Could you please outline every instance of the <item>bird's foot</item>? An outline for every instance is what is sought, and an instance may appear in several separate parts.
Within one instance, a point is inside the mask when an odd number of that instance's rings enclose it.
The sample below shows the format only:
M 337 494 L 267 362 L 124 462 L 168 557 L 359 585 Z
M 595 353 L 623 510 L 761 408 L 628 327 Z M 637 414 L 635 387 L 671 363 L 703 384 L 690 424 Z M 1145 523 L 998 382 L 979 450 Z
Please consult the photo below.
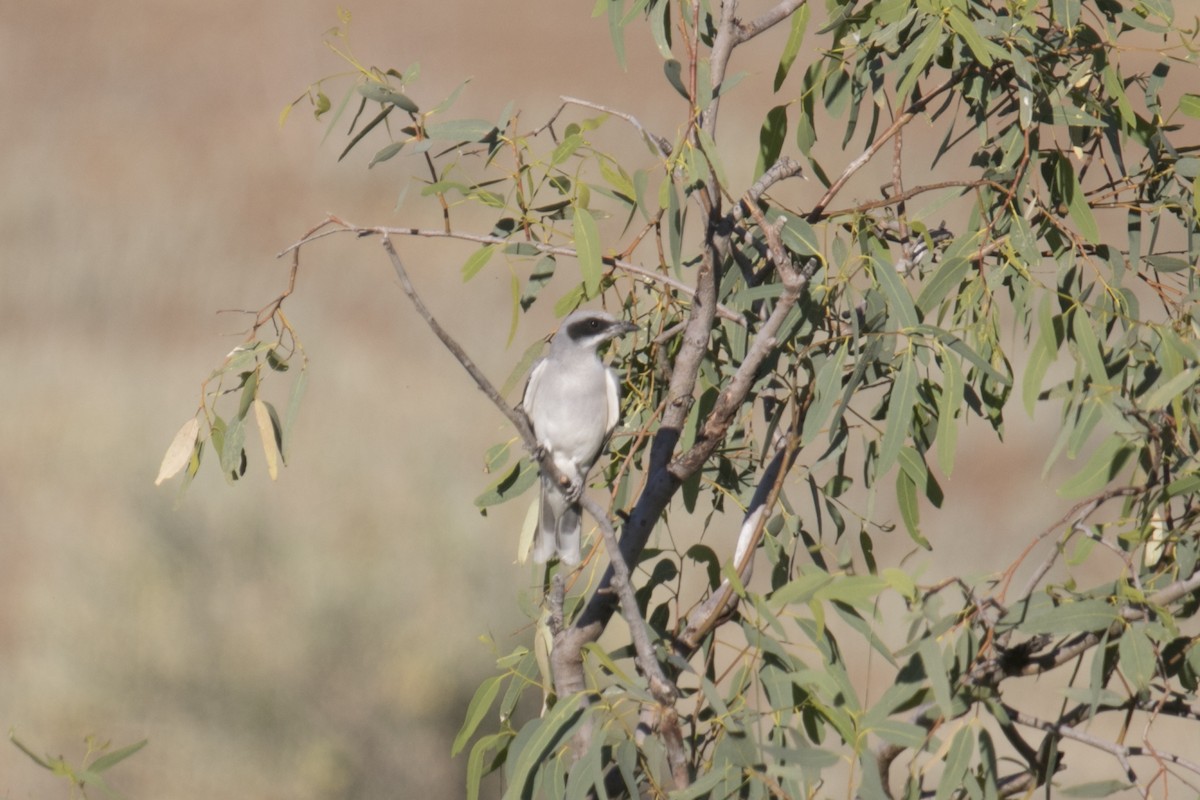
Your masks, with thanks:
M 563 474 L 560 478 L 559 487 L 567 501 L 573 504 L 579 501 L 582 496 L 584 488 L 583 481 L 578 479 L 574 480 Z

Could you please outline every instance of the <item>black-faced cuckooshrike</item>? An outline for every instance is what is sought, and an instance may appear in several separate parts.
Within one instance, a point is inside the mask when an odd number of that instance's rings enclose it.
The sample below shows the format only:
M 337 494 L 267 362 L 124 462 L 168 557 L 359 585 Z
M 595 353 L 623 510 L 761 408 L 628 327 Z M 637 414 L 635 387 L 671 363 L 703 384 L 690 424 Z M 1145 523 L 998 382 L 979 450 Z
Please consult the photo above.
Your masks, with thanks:
M 638 328 L 632 323 L 620 321 L 602 311 L 577 310 L 566 318 L 552 340 L 549 353 L 532 367 L 521 405 L 533 429 L 539 447 L 552 457 L 554 464 L 570 483 L 560 487 L 548 475 L 542 474 L 538 525 L 532 553 L 535 562 L 544 563 L 556 555 L 566 565 L 575 565 L 581 560 L 581 511 L 579 503 L 588 474 L 619 420 L 619 383 L 616 374 L 602 363 L 596 351 L 601 344 Z

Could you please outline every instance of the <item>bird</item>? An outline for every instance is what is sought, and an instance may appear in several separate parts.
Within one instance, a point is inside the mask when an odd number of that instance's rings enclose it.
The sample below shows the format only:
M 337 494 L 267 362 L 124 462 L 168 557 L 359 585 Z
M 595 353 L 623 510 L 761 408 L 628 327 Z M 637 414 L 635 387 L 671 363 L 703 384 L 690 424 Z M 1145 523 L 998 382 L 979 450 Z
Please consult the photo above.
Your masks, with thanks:
M 538 523 L 532 551 L 533 562 L 541 564 L 556 556 L 564 565 L 575 565 L 581 561 L 581 511 L 579 503 L 588 473 L 602 451 L 620 417 L 620 392 L 617 374 L 600 360 L 597 350 L 604 343 L 638 329 L 636 325 L 601 311 L 580 309 L 567 316 L 553 337 L 548 354 L 534 363 L 520 404 L 537 440 L 535 455 L 540 459 L 548 454 L 566 482 L 560 485 L 543 472 L 541 476 Z

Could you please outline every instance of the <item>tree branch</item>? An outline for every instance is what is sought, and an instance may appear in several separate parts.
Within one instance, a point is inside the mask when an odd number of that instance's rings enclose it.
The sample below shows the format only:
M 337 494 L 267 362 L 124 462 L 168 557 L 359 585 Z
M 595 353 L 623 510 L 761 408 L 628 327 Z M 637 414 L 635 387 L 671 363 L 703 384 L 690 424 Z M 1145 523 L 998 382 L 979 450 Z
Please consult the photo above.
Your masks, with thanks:
M 593 102 L 568 96 L 561 96 L 564 105 L 573 104 L 599 111 L 622 119 L 630 124 L 649 142 L 654 146 L 661 156 L 665 158 L 670 157 L 672 150 L 671 142 L 665 138 L 653 133 L 643 126 L 637 118 L 625 112 Z M 555 117 L 559 116 L 556 112 Z
M 1047 721 L 1020 711 L 1005 704 L 1001 704 L 1010 717 L 1019 724 L 1034 728 L 1078 742 L 1110 754 L 1118 761 L 1130 783 L 1137 784 L 1137 775 L 1129 761 L 1130 757 L 1149 756 L 1169 761 L 1200 776 L 1200 764 L 1173 754 L 1158 752 L 1152 754 L 1142 747 L 1126 746 L 1104 740 L 1062 723 Z M 1139 785 L 1138 789 L 1144 797 L 1148 797 L 1146 790 Z
M 750 40 L 773 27 L 788 17 L 806 3 L 808 0 L 784 0 L 751 22 L 740 26 L 737 33 L 737 43 L 741 44 Z
M 640 615 L 630 579 L 629 568 L 622 558 L 612 526 L 605 511 L 595 500 L 585 496 L 580 499 L 580 505 L 592 516 L 600 530 L 610 557 L 611 588 L 616 592 L 622 613 L 628 624 L 635 649 L 637 664 L 647 678 L 651 693 L 660 704 L 669 709 L 678 696 L 678 690 L 665 675 L 657 659 L 646 622 Z M 536 439 L 526 417 L 508 404 L 455 339 L 437 322 L 414 287 L 388 233 L 384 230 L 381 234 L 381 243 L 390 260 L 404 292 L 422 318 L 442 343 L 460 363 L 477 385 L 517 430 L 529 451 L 536 452 Z M 583 690 L 582 672 L 568 663 L 565 669 L 554 669 L 557 693 L 561 696 Z M 544 454 L 539 465 L 554 481 L 562 480 L 551 454 Z M 552 655 L 552 664 L 557 666 L 562 656 L 576 656 L 580 650 L 559 652 L 561 633 L 555 636 L 555 651 Z M 673 740 L 666 736 L 668 748 Z
M 357 235 L 408 236 L 427 238 L 445 238 L 487 245 L 510 245 L 515 243 L 512 239 L 489 235 L 430 229 L 388 227 L 384 226 L 363 227 L 331 215 L 307 235 L 279 253 L 280 257 L 318 239 L 340 233 L 350 232 Z M 685 283 L 626 260 L 610 256 L 601 256 L 602 263 L 648 281 L 670 287 L 690 300 L 694 298 L 695 291 Z M 522 240 L 521 244 L 528 245 L 543 254 L 578 258 L 578 251 L 574 248 L 548 244 L 534 240 Z M 721 317 L 742 326 L 746 324 L 742 315 L 724 306 L 718 305 L 717 312 Z M 323 230 L 331 224 L 338 227 Z
M 906 125 L 936 97 L 958 83 L 961 78 L 960 73 L 955 73 L 925 96 L 913 102 L 862 154 L 852 161 L 807 214 L 809 221 L 819 220 L 827 206 L 851 178 L 855 174 L 877 153 L 890 138 Z

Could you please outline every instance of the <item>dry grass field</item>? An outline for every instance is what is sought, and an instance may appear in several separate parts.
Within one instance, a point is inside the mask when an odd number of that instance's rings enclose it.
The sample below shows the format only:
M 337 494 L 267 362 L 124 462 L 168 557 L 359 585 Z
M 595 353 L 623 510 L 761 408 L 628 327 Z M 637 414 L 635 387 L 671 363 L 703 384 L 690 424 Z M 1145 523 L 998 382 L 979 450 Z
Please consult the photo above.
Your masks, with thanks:
M 371 147 L 335 163 L 345 139 L 336 131 L 326 143 L 304 106 L 280 129 L 277 114 L 312 81 L 344 68 L 320 38 L 337 20 L 333 2 L 127 1 L 109 5 L 48 0 L 5 15 L 0 31 L 4 110 L 0 118 L 0 628 L 0 723 L 36 750 L 80 760 L 88 734 L 121 745 L 149 737 L 149 747 L 111 772 L 112 784 L 130 799 L 459 797 L 466 758 L 448 755 L 472 689 L 492 668 L 493 653 L 477 637 L 489 633 L 505 651 L 529 637 L 515 599 L 535 578 L 512 558 L 524 503 L 480 517 L 470 502 L 486 483 L 480 454 L 510 432 L 409 310 L 377 245 L 344 239 L 310 247 L 289 312 L 308 348 L 312 373 L 290 464 L 273 484 L 254 448 L 246 480 L 229 488 L 209 464 L 186 494 L 152 484 L 164 448 L 198 403 L 200 381 L 240 339 L 247 317 L 219 310 L 259 308 L 283 288 L 287 265 L 274 256 L 330 211 L 360 223 L 414 222 L 392 210 L 406 168 L 401 158 L 367 171 Z M 672 131 L 675 109 L 643 101 L 639 63 L 658 76 L 658 57 L 649 42 L 630 42 L 630 73 L 615 65 L 603 21 L 590 21 L 586 5 L 543 1 L 515 4 L 361 2 L 352 3 L 355 51 L 381 67 L 422 62 L 420 90 L 436 102 L 465 77 L 475 76 L 459 106 L 466 115 L 494 116 L 512 98 L 530 121 L 544 118 L 564 93 L 628 108 Z M 931 572 L 991 570 L 1013 558 L 1029 535 L 1056 517 L 1039 474 L 1046 444 L 1017 411 L 1004 455 L 960 459 L 946 510 L 928 523 L 939 554 Z M 508 273 L 482 274 L 464 288 L 457 269 L 470 250 L 405 243 L 413 277 L 488 372 L 502 381 L 527 345 L 554 325 L 547 308 L 525 320 L 507 349 Z M 67 786 L 0 741 L 0 798 L 68 797 Z M 980 518 L 1001 518 L 1006 531 L 987 530 L 987 548 L 970 535 Z M 760 118 L 728 122 L 755 137 Z M 771 61 L 738 68 L 772 72 Z

